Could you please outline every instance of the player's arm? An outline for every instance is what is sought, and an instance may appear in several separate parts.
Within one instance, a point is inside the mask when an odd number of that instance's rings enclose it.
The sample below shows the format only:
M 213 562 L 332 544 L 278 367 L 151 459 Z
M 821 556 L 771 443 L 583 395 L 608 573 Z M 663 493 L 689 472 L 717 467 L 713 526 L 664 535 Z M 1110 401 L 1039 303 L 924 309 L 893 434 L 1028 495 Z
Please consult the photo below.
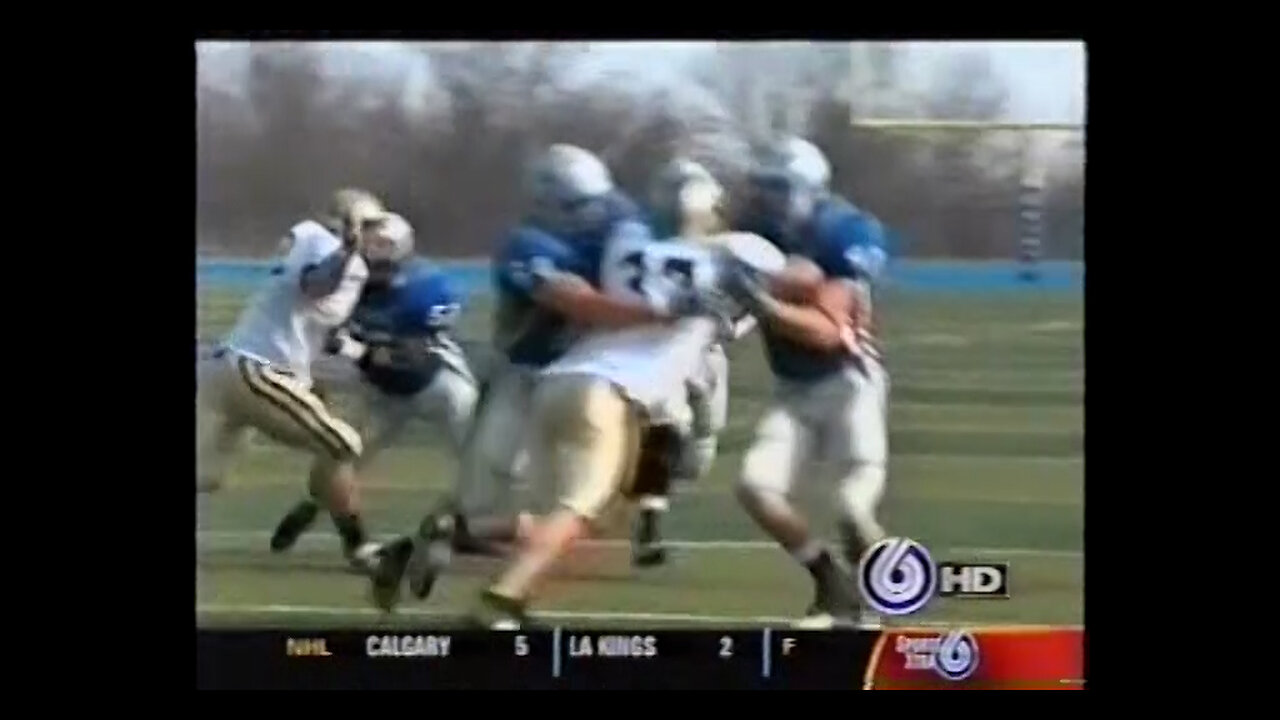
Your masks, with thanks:
M 668 318 L 666 314 L 648 305 L 606 295 L 579 276 L 565 273 L 549 280 L 533 291 L 532 295 L 539 304 L 561 313 L 575 323 L 603 328 L 616 329 L 662 321 Z
M 353 315 L 340 325 L 331 329 L 326 336 L 324 346 L 325 352 L 332 355 L 337 355 L 353 361 L 359 361 L 367 351 L 372 334 L 367 331 L 362 323 Z
M 312 300 L 319 300 L 329 296 L 338 290 L 346 274 L 347 267 L 356 251 L 354 249 L 343 246 L 334 250 L 325 256 L 303 266 L 300 277 L 300 282 L 303 293 Z
M 357 362 L 428 374 L 432 374 L 443 364 L 457 365 L 458 358 L 449 356 L 459 348 L 444 336 L 454 327 L 462 309 L 462 298 L 444 275 L 435 274 L 423 279 L 412 280 L 409 287 L 403 288 L 397 302 L 394 336 L 378 341 L 368 340 L 368 350 Z
M 853 330 L 864 322 L 869 308 L 870 284 L 880 273 L 884 260 L 880 230 L 874 221 L 860 216 L 850 216 L 831 229 L 830 250 L 824 264 L 835 272 L 824 279 L 807 301 L 798 302 L 781 299 L 769 293 L 762 283 L 746 283 L 747 294 L 758 317 L 774 331 L 797 342 L 817 349 L 834 352 L 850 346 Z
M 435 367 L 441 362 L 469 374 L 463 351 L 450 337 L 463 311 L 463 297 L 443 273 L 432 277 L 431 290 L 427 297 L 425 313 L 415 312 L 419 324 L 413 324 L 407 329 L 409 334 L 407 351 L 411 354 L 408 360 L 421 369 L 427 366 Z
M 312 300 L 321 300 L 335 293 L 340 287 L 347 274 L 348 265 L 359 249 L 359 243 L 347 241 L 336 242 L 317 227 L 311 232 L 305 223 L 293 228 L 281 242 L 282 249 L 286 249 L 285 267 L 293 269 L 297 274 L 303 295 Z
M 769 294 L 762 285 L 757 285 L 748 291 L 753 312 L 772 330 L 798 343 L 821 350 L 835 351 L 845 346 L 850 321 L 840 319 L 854 317 L 857 307 L 856 297 L 845 282 L 837 281 L 824 281 L 819 288 L 814 302 L 802 304 L 781 300 Z
M 666 314 L 647 304 L 610 296 L 601 292 L 579 274 L 573 254 L 562 242 L 539 233 L 525 232 L 516 238 L 508 252 L 502 271 L 508 283 L 526 294 L 537 304 L 560 313 L 574 323 L 607 328 L 619 328 L 665 320 Z

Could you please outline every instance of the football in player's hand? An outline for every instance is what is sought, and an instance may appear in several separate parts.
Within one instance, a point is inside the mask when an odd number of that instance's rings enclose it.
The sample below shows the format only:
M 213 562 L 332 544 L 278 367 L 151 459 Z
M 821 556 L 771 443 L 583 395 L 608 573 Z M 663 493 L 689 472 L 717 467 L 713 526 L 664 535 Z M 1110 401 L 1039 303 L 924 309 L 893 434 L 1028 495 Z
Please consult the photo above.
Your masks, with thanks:
M 807 303 L 814 301 L 826 275 L 815 262 L 800 256 L 789 256 L 786 265 L 782 271 L 771 278 L 770 290 L 773 295 L 787 302 Z

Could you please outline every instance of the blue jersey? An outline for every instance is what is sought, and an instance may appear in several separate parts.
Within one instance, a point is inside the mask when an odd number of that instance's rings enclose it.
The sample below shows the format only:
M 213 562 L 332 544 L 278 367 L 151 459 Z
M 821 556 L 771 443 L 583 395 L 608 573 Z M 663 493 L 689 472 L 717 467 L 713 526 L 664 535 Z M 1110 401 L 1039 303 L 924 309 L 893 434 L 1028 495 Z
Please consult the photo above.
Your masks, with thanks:
M 441 366 L 429 351 L 453 326 L 462 310 L 463 300 L 445 274 L 426 263 L 418 262 L 405 267 L 384 287 L 366 287 L 351 320 L 353 335 L 373 348 L 381 345 L 397 348 L 396 359 L 389 365 L 372 365 L 369 353 L 357 364 L 366 380 L 387 394 L 403 396 L 416 394 L 430 384 Z
M 511 363 L 540 368 L 560 357 L 574 339 L 573 331 L 565 317 L 558 312 L 538 304 L 533 297 L 540 285 L 560 272 L 575 275 L 598 287 L 601 258 L 605 245 L 613 238 L 626 233 L 649 234 L 635 205 L 622 195 L 613 193 L 605 204 L 605 214 L 594 228 L 577 233 L 558 236 L 529 224 L 518 227 L 506 239 L 494 261 L 494 281 L 497 298 L 497 311 L 495 319 L 495 344 Z
M 878 220 L 840 198 L 829 198 L 819 202 L 811 220 L 793 237 L 780 237 L 775 233 L 757 231 L 787 253 L 803 256 L 817 264 L 829 279 L 842 278 L 873 284 L 881 275 L 888 256 L 884 230 Z M 775 374 L 782 378 L 797 381 L 814 381 L 839 371 L 855 360 L 845 353 L 831 353 L 803 345 L 769 330 L 768 325 L 762 322 L 761 328 L 770 365 Z

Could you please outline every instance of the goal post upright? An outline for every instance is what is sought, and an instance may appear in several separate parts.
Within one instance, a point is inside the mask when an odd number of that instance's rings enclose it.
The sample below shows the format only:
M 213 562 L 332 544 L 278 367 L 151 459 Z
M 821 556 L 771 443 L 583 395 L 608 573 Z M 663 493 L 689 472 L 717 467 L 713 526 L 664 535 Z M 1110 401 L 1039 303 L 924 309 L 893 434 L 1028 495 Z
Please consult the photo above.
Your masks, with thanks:
M 1085 125 L 1081 123 L 996 121 L 951 119 L 928 119 L 854 116 L 850 118 L 851 128 L 886 133 L 903 133 L 915 135 L 951 135 L 962 133 L 1018 132 L 1020 156 L 1018 205 L 1021 258 L 1028 263 L 1023 272 L 1033 273 L 1030 264 L 1037 258 L 1044 239 L 1044 210 L 1046 205 L 1047 181 L 1051 155 L 1062 135 L 1067 134 L 1083 137 Z

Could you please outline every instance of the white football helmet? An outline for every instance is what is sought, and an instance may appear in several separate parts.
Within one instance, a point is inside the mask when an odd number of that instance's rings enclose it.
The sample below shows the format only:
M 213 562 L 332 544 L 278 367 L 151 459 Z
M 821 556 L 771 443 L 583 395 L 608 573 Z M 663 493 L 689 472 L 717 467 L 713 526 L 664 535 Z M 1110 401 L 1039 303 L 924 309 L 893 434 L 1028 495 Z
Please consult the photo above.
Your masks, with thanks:
M 831 175 L 830 165 L 823 153 L 810 142 L 794 137 L 786 137 L 768 146 L 758 157 L 750 175 L 757 202 L 765 214 L 788 225 L 807 219 L 812 213 L 815 205 L 828 191 Z
M 364 255 L 371 264 L 397 265 L 410 257 L 414 253 L 415 235 L 412 225 L 402 216 L 395 213 L 388 213 L 383 221 L 379 223 L 366 239 L 364 249 Z
M 577 232 L 590 227 L 601 219 L 607 197 L 615 188 L 609 170 L 599 158 L 587 150 L 569 144 L 555 144 L 534 160 L 527 178 L 527 191 L 532 201 L 534 214 L 552 230 L 562 232 Z
M 759 177 L 773 177 L 784 178 L 794 184 L 816 192 L 825 192 L 829 185 L 831 174 L 830 164 L 821 150 L 811 143 L 797 137 L 786 137 L 772 144 L 763 151 L 758 159 L 753 175 Z

